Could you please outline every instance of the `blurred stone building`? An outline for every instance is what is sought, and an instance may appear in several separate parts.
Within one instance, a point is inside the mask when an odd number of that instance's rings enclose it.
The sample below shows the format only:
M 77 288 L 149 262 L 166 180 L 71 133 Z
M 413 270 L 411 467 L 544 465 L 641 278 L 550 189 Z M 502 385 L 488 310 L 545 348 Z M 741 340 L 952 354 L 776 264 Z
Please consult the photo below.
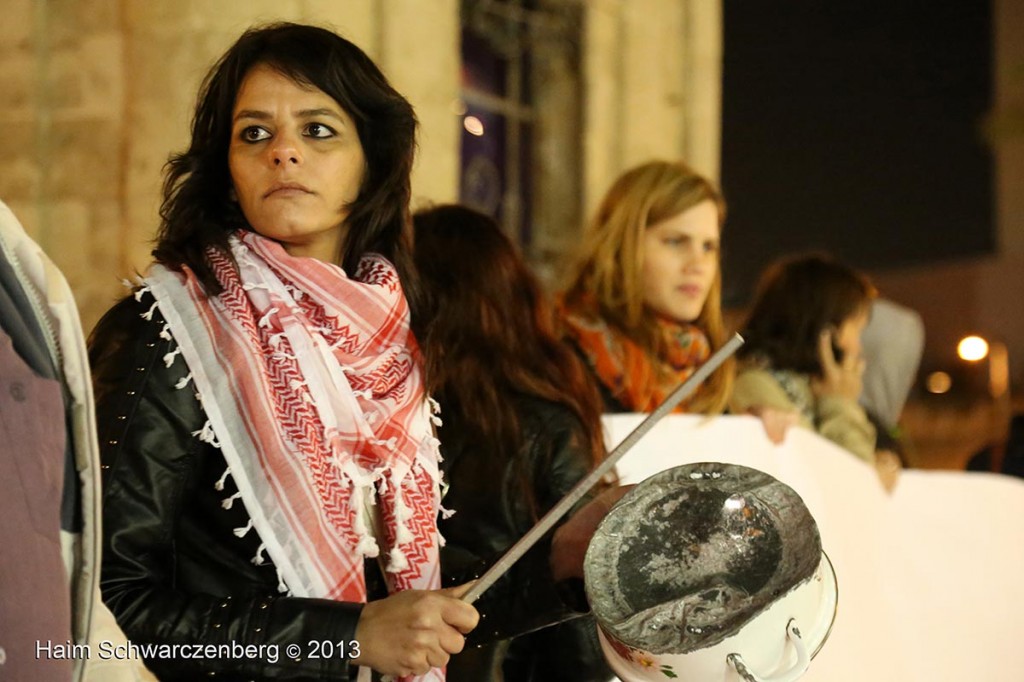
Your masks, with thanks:
M 5 0 L 0 32 L 0 147 L 8 153 L 0 172 L 0 194 L 66 274 L 76 294 L 87 331 L 121 293 L 120 279 L 146 267 L 158 218 L 162 168 L 170 153 L 184 148 L 198 84 L 213 61 L 248 26 L 282 19 L 330 26 L 363 47 L 414 105 L 421 123 L 413 189 L 417 204 L 459 200 L 467 104 L 504 117 L 501 162 L 498 195 L 506 228 L 520 240 L 528 215 L 528 256 L 547 274 L 558 256 L 572 241 L 587 209 L 622 168 L 654 156 L 685 157 L 709 174 L 717 175 L 720 84 L 720 7 L 717 0 L 510 0 L 253 0 L 210 3 L 193 0 Z M 498 95 L 464 82 L 463 35 L 476 36 L 506 64 Z M 529 187 L 507 181 L 513 174 L 528 175 Z
M 247 26 L 281 19 L 330 26 L 363 47 L 415 106 L 421 124 L 413 187 L 416 205 L 460 200 L 495 213 L 546 282 L 555 283 L 561 260 L 610 181 L 627 167 L 653 157 L 683 158 L 708 175 L 718 178 L 722 120 L 723 0 L 227 0 L 215 4 L 193 0 L 4 0 L 0 34 L 0 150 L 0 194 L 66 274 L 75 292 L 86 331 L 123 291 L 119 281 L 146 267 L 158 219 L 162 168 L 170 153 L 184 148 L 198 84 L 211 64 Z M 871 273 L 886 296 L 920 311 L 928 328 L 927 365 L 950 361 L 957 338 L 972 331 L 1006 344 L 1013 381 L 1024 378 L 1024 0 L 992 0 L 992 109 L 988 124 L 993 161 L 995 252 Z

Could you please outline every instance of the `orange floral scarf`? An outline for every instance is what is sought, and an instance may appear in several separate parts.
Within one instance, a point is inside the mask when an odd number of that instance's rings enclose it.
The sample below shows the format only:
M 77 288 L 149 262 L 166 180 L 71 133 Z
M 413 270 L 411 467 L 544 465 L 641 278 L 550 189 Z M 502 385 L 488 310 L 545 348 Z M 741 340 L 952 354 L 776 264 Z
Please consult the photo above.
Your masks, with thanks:
M 655 359 L 637 343 L 602 318 L 562 307 L 561 312 L 565 330 L 570 341 L 576 345 L 607 392 L 629 412 L 652 412 L 678 385 L 692 374 L 711 354 L 710 342 L 704 332 L 695 324 L 681 324 L 658 318 L 657 323 L 662 357 Z M 675 412 L 687 412 L 693 399 L 682 402 Z

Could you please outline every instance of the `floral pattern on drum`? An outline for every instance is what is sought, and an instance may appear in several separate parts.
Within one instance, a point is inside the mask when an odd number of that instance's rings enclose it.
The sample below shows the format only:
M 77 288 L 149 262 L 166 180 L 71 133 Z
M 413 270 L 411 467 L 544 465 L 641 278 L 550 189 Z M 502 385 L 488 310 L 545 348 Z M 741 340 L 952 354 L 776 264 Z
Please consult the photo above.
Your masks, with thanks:
M 677 680 L 678 676 L 673 670 L 672 666 L 659 663 L 656 657 L 649 653 L 629 646 L 623 643 L 607 633 L 603 632 L 604 637 L 611 648 L 619 655 L 621 659 L 637 665 L 646 670 L 657 668 L 665 678 Z

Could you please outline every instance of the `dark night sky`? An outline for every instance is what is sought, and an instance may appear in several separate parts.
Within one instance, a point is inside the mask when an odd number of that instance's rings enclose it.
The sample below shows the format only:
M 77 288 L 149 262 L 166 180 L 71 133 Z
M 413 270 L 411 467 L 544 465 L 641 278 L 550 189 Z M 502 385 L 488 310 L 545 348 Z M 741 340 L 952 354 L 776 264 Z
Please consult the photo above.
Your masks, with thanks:
M 826 249 L 856 267 L 874 269 L 920 264 L 992 252 L 995 245 L 992 199 L 992 159 L 982 131 L 991 98 L 991 17 L 987 1 L 944 3 L 904 0 L 827 3 L 798 0 L 782 3 L 725 1 L 725 46 L 722 148 L 722 182 L 730 210 L 724 237 L 726 303 L 742 303 L 763 266 L 781 254 L 811 249 Z

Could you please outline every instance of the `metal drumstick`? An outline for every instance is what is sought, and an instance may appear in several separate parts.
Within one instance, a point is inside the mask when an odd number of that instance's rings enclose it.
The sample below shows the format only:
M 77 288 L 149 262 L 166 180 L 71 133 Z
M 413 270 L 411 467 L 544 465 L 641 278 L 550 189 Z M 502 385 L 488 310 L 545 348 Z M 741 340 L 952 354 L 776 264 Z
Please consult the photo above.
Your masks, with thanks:
M 649 431 L 666 415 L 698 388 L 700 384 L 744 343 L 740 334 L 735 334 L 674 391 L 612 450 L 606 459 L 580 481 L 495 563 L 482 575 L 461 599 L 466 602 L 472 604 L 505 573 L 530 549 Z

